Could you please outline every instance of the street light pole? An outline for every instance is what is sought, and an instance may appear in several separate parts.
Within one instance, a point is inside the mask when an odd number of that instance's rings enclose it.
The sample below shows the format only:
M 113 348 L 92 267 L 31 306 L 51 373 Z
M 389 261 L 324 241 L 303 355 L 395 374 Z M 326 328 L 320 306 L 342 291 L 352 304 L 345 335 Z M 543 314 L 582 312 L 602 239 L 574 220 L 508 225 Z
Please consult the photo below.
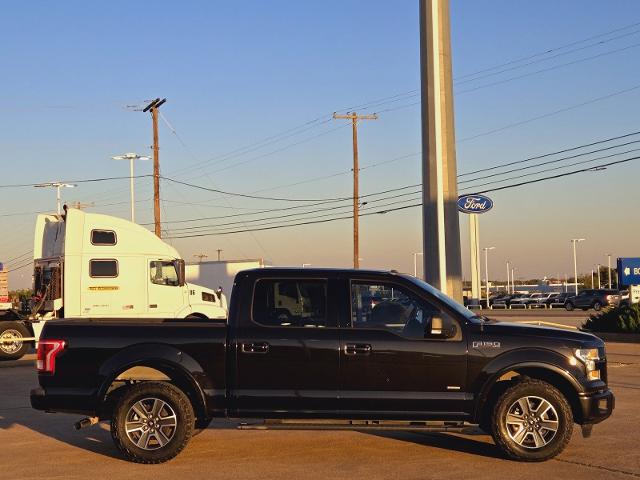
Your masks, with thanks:
M 511 293 L 510 290 L 510 261 L 508 260 L 506 261 L 507 273 L 507 283 L 506 288 L 507 294 Z
M 151 160 L 151 158 L 147 156 L 141 156 L 135 153 L 127 153 L 119 156 L 110 157 L 114 160 L 129 160 L 130 164 L 130 190 L 131 212 L 131 221 L 135 223 L 135 206 L 134 183 L 134 160 Z
M 46 183 L 34 185 L 34 187 L 41 188 L 51 187 L 56 188 L 57 215 L 60 215 L 62 211 L 61 204 L 61 188 L 73 188 L 77 186 L 76 184 L 71 184 L 60 182 L 50 182 Z
M 601 287 L 600 268 L 600 264 L 597 264 L 597 271 L 598 289 L 602 288 Z
M 611 259 L 611 254 L 607 254 L 608 260 L 608 288 L 611 289 L 612 289 L 612 278 Z
M 488 309 L 489 307 L 489 303 L 490 289 L 489 285 L 488 264 L 488 251 L 496 248 L 492 246 L 490 247 L 484 247 L 483 250 L 485 254 L 485 273 L 486 295 L 486 305 Z
M 575 293 L 577 296 L 578 292 L 578 288 L 577 269 L 577 261 L 576 244 L 580 242 L 585 241 L 585 238 L 573 238 L 575 239 L 571 239 L 571 240 L 573 247 L 574 272 Z
M 413 252 L 414 268 L 414 277 L 417 278 L 418 278 L 417 271 L 417 256 L 419 255 L 423 255 L 423 253 L 421 252 L 415 252 L 414 254 Z

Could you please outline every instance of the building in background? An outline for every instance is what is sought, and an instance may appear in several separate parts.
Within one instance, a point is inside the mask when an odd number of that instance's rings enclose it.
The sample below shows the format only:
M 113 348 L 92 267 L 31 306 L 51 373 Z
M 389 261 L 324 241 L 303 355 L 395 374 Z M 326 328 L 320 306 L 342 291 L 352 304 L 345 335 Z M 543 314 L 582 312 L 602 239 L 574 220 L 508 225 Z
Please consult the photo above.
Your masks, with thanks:
M 187 282 L 194 282 L 212 289 L 216 289 L 221 286 L 225 295 L 230 299 L 234 279 L 236 274 L 240 271 L 257 268 L 262 268 L 266 266 L 264 259 L 242 259 L 240 260 L 232 260 L 210 261 L 188 264 L 185 267 L 185 275 Z

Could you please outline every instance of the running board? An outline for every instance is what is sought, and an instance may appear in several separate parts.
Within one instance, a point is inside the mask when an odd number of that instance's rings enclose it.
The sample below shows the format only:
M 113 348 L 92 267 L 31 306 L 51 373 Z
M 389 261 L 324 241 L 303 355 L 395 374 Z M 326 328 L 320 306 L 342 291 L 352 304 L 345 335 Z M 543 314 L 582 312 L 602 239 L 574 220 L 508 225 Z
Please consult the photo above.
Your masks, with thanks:
M 465 431 L 474 429 L 476 426 L 462 422 L 438 422 L 426 421 L 404 422 L 380 421 L 321 421 L 317 422 L 307 421 L 273 420 L 267 420 L 260 423 L 240 423 L 237 428 L 241 430 L 367 430 L 408 431 L 447 432 L 454 432 L 461 433 Z

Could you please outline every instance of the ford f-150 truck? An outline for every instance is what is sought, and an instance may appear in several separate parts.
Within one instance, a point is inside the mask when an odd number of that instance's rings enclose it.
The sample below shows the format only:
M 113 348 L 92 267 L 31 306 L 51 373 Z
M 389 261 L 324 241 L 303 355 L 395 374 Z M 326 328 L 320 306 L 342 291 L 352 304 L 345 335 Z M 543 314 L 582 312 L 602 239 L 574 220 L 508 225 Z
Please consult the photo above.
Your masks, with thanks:
M 588 437 L 592 425 L 611 416 L 615 399 L 608 387 L 604 342 L 587 333 L 499 322 L 480 317 L 416 278 L 391 272 L 354 270 L 265 268 L 240 272 L 235 278 L 228 321 L 157 319 L 58 319 L 46 323 L 38 349 L 39 387 L 31 391 L 32 407 L 50 412 L 69 412 L 89 416 L 75 424 L 79 428 L 109 419 L 114 443 L 130 461 L 159 464 L 176 456 L 187 444 L 195 429 L 205 428 L 214 417 L 266 419 L 265 427 L 383 429 L 457 431 L 474 424 L 491 434 L 499 448 L 510 458 L 536 462 L 556 456 L 569 442 L 575 422 Z

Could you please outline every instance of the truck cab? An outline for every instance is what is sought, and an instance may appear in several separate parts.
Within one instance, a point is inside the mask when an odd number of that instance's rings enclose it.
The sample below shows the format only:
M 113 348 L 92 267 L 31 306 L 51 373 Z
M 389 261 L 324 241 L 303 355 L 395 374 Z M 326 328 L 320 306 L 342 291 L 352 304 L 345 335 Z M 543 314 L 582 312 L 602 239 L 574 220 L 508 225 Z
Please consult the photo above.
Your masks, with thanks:
M 194 318 L 227 319 L 226 298 L 212 290 L 185 281 L 185 263 L 177 251 L 145 228 L 121 218 L 84 212 L 77 209 L 68 209 L 65 215 L 39 215 L 36 224 L 34 244 L 34 291 L 38 299 L 36 315 L 43 319 L 60 317 L 71 318 L 91 317 L 96 318 Z

